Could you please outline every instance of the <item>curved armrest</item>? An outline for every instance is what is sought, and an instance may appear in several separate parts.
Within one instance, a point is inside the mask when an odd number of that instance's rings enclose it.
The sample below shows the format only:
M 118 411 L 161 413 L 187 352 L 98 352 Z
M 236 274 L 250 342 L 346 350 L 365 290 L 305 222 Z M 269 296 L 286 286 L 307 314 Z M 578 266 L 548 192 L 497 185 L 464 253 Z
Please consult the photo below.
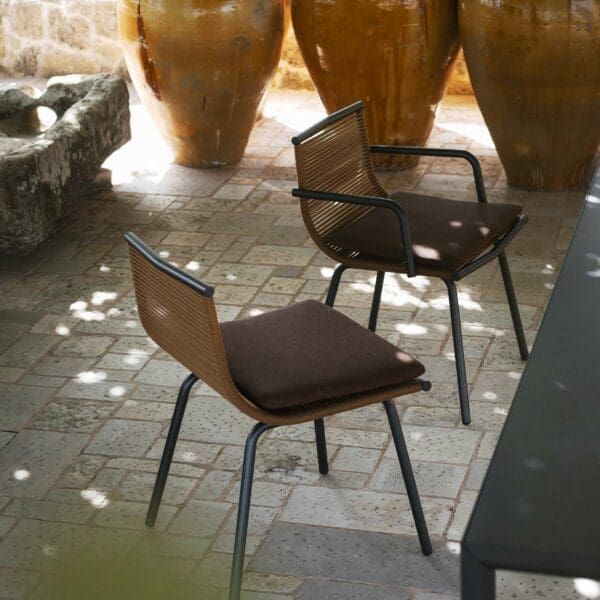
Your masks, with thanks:
M 308 190 L 301 188 L 292 189 L 292 195 L 299 198 L 323 200 L 390 209 L 395 214 L 399 222 L 402 239 L 406 258 L 407 274 L 410 278 L 416 276 L 416 272 L 409 225 L 407 215 L 399 204 L 389 198 L 369 196 L 360 196 L 322 191 Z
M 371 145 L 369 150 L 373 153 L 382 154 L 413 155 L 440 157 L 459 158 L 466 160 L 470 163 L 472 168 L 479 202 L 487 202 L 487 199 L 481 165 L 477 157 L 470 152 L 465 150 L 417 147 L 405 146 Z

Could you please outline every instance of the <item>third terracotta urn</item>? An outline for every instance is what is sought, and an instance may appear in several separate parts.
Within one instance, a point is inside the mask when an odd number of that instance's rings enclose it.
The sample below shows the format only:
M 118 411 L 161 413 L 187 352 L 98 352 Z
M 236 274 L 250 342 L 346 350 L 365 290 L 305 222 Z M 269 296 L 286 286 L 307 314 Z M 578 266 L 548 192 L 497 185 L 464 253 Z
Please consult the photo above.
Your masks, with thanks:
M 292 0 L 292 18 L 295 32 L 303 57 L 327 111 L 332 112 L 357 100 L 365 100 L 365 112 L 370 141 L 377 144 L 424 145 L 431 131 L 437 107 L 442 98 L 459 48 L 456 0 Z M 375 156 L 378 168 L 401 168 L 416 165 L 415 158 Z
M 507 174 L 508 184 L 528 190 L 557 191 L 579 186 L 593 165 L 595 155 L 600 143 L 600 1 L 594 0 L 459 0 L 460 31 L 467 65 L 475 94 Z
M 242 157 L 262 99 L 279 61 L 284 29 L 284 0 L 118 0 L 118 24 L 128 69 L 137 91 L 174 153 L 176 162 L 187 166 L 202 167 L 222 166 L 238 162 Z

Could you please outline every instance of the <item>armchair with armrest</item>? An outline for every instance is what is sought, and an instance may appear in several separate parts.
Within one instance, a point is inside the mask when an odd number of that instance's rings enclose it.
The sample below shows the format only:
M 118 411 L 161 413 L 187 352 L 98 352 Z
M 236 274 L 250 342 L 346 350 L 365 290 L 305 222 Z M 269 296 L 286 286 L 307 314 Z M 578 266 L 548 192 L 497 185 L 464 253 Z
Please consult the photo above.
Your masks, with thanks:
M 468 425 L 471 420 L 458 297 L 455 283 L 495 259 L 499 261 L 521 358 L 528 359 L 528 350 L 505 251 L 507 245 L 525 225 L 528 218 L 516 204 L 488 204 L 480 164 L 473 154 L 465 150 L 369 145 L 363 113 L 364 104 L 359 101 L 332 114 L 292 139 L 295 149 L 299 187 L 291 192 L 300 200 L 303 219 L 313 239 L 322 251 L 339 263 L 333 274 L 326 303 L 333 307 L 342 274 L 349 268 L 373 270 L 377 275 L 368 328 L 375 332 L 385 272 L 404 273 L 411 277 L 421 275 L 440 278 L 445 282 L 448 291 L 462 422 Z M 465 202 L 407 192 L 387 193 L 377 180 L 370 153 L 406 154 L 466 159 L 472 167 L 478 202 Z

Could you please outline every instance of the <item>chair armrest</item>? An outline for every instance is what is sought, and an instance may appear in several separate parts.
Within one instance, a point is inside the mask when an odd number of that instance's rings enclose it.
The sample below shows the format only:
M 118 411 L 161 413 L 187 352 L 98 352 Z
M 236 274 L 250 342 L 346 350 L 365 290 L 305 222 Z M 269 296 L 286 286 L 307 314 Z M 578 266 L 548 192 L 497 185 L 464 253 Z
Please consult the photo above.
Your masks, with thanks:
M 369 196 L 361 196 L 297 188 L 292 190 L 292 195 L 299 198 L 312 199 L 344 203 L 390 209 L 395 215 L 399 222 L 406 258 L 407 274 L 410 278 L 416 276 L 416 271 L 413 252 L 412 251 L 412 243 L 407 215 L 399 204 L 389 198 Z
M 471 153 L 465 150 L 418 147 L 403 146 L 371 145 L 370 150 L 372 153 L 383 154 L 414 155 L 455 158 L 460 158 L 468 161 L 472 168 L 479 202 L 487 203 L 487 199 L 481 166 L 479 160 Z

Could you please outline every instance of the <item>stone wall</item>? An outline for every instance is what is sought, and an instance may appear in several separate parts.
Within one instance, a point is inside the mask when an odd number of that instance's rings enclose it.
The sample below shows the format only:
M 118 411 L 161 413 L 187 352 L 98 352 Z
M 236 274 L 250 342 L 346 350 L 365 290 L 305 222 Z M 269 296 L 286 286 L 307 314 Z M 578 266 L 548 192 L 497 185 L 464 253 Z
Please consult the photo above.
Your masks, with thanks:
M 19 75 L 45 77 L 75 73 L 109 72 L 122 74 L 126 72 L 118 39 L 116 13 L 116 0 L 0 0 L 0 70 L 11 76 Z M 274 80 L 274 87 L 286 89 L 315 89 L 304 64 L 292 30 L 286 40 L 279 69 Z M 471 94 L 472 90 L 461 54 L 449 87 L 449 92 L 457 94 Z
M 23 75 L 44 77 L 74 73 L 95 73 L 99 72 L 126 73 L 118 39 L 115 0 L 0 0 L 0 69 L 11 76 Z

